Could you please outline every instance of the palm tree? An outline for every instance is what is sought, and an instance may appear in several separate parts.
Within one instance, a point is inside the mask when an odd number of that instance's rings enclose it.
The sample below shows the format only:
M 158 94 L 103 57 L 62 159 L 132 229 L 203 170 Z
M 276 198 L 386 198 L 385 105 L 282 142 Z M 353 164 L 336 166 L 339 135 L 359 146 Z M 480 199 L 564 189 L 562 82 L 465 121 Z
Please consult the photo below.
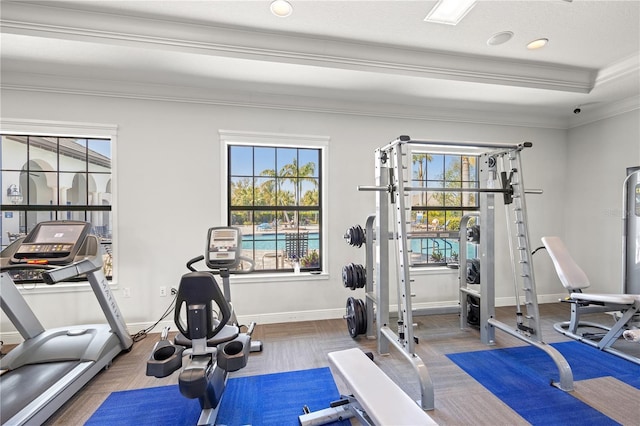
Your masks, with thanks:
M 426 176 L 425 178 L 426 164 L 427 162 L 431 162 L 433 158 L 431 154 L 425 153 L 420 153 L 418 154 L 413 154 L 412 158 L 412 162 L 414 165 L 417 164 L 417 169 L 415 179 L 418 180 L 421 186 L 426 187 Z M 424 206 L 426 203 L 426 192 L 420 192 L 419 197 L 420 205 Z
M 475 165 L 476 161 L 476 157 L 466 156 L 461 156 L 461 172 L 462 188 L 469 188 L 470 176 L 470 170 L 471 166 Z M 468 206 L 471 195 L 471 193 L 466 192 L 462 194 L 462 206 Z
M 253 186 L 249 178 L 242 178 L 244 179 L 236 180 L 232 181 L 231 186 L 231 202 L 232 206 L 252 206 L 254 197 Z M 247 220 L 250 221 L 252 220 L 251 211 L 246 212 L 248 215 Z
M 295 198 L 294 200 L 295 206 L 299 206 L 301 199 L 301 183 L 304 181 L 311 181 L 317 189 L 317 180 L 313 178 L 315 171 L 316 164 L 314 162 L 310 162 L 298 168 L 298 163 L 296 158 L 294 158 L 291 163 L 284 165 L 280 170 L 277 176 L 285 181 L 290 181 L 293 185 Z M 297 209 L 294 214 L 294 221 L 296 224 L 299 222 Z M 286 218 L 288 222 L 288 217 L 286 217 Z

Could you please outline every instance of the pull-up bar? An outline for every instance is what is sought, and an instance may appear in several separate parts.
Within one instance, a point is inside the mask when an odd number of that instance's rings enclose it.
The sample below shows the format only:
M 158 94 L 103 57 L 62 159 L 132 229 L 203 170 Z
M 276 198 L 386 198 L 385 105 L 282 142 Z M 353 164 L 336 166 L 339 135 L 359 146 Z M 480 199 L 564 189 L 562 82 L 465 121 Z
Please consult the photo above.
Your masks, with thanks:
M 509 193 L 514 192 L 510 189 L 494 188 L 447 188 L 411 187 L 404 187 L 405 191 L 424 192 L 468 192 L 473 193 L 477 192 L 488 193 Z M 380 186 L 365 186 L 361 185 L 356 188 L 360 191 L 370 191 L 389 192 L 393 191 L 393 187 L 391 185 L 386 187 Z M 535 194 L 543 194 L 543 189 L 531 189 L 523 191 L 526 193 Z
M 410 136 L 402 135 L 387 145 L 381 148 L 381 150 L 386 150 L 398 143 L 405 143 L 415 145 L 443 146 L 454 147 L 462 147 L 485 148 L 496 149 L 517 150 L 521 150 L 524 148 L 529 148 L 533 146 L 532 142 L 525 142 L 518 144 L 482 143 L 484 142 L 467 142 L 440 141 L 418 140 L 412 140 Z

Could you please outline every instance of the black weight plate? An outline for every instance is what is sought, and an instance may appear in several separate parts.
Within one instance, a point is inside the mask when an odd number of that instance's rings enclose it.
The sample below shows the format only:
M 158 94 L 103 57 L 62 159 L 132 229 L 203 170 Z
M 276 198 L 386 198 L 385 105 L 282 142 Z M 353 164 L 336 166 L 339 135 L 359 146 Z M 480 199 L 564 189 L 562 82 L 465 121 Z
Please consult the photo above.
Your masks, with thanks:
M 355 309 L 356 302 L 353 297 L 348 297 L 346 305 L 346 314 L 345 318 L 347 322 L 347 326 L 349 334 L 353 338 L 357 337 L 357 333 L 356 308 Z
M 356 287 L 358 288 L 362 288 L 366 285 L 365 272 L 364 267 L 361 265 L 354 265 L 354 267 L 356 274 Z
M 366 239 L 365 238 L 365 233 L 363 229 L 359 224 L 358 226 L 359 238 L 359 242 L 358 247 L 365 243 Z
M 348 265 L 345 265 L 342 270 L 342 277 L 343 283 L 346 288 L 350 288 L 349 276 L 348 269 Z
M 347 267 L 349 283 L 351 285 L 348 287 L 354 290 L 356 289 L 355 272 L 354 274 L 353 264 L 349 264 L 345 267 Z
M 356 299 L 356 307 L 355 311 L 356 315 L 357 328 L 356 331 L 357 335 L 365 334 L 367 326 L 366 315 L 366 307 L 364 303 L 361 299 Z

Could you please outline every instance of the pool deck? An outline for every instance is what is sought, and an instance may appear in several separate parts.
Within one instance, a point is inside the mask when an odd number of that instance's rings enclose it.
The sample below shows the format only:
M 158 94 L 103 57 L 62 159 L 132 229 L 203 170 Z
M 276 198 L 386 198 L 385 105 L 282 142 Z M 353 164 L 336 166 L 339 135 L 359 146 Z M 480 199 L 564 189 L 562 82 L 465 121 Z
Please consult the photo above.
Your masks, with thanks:
M 291 260 L 287 259 L 285 255 L 284 250 L 280 249 L 275 250 L 255 250 L 255 266 L 256 270 L 293 269 L 293 264 Z M 280 227 L 262 230 L 255 228 L 255 235 L 258 236 L 278 233 L 278 234 L 293 233 L 298 231 L 311 233 L 319 231 L 318 225 L 309 225 L 311 226 L 289 227 Z M 254 235 L 254 226 L 239 226 L 243 235 Z M 244 255 L 251 256 L 249 252 Z
M 255 235 L 268 234 L 281 233 L 281 234 L 288 233 L 293 233 L 298 231 L 314 233 L 319 231 L 319 227 L 316 225 L 308 225 L 310 226 L 290 227 L 279 226 L 277 227 L 272 227 L 269 229 L 259 229 L 256 225 L 255 230 Z M 243 226 L 245 225 L 239 227 L 243 235 L 254 235 L 254 226 Z

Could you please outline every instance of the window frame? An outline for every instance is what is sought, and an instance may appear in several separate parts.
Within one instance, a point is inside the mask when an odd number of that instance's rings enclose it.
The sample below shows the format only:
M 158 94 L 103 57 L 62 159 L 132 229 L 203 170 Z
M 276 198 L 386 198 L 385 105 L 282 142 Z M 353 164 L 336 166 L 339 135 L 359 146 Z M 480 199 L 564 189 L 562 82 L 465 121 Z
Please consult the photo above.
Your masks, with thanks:
M 116 195 L 117 191 L 116 153 L 118 126 L 113 124 L 81 123 L 71 122 L 6 118 L 0 120 L 0 134 L 10 136 L 54 137 L 58 138 L 88 139 L 110 139 L 111 159 L 111 167 L 110 176 L 112 197 L 108 209 L 111 215 L 112 229 L 111 239 L 112 273 L 108 279 L 112 287 L 117 287 L 118 271 L 118 240 L 117 231 L 118 227 Z M 3 205 L 3 212 L 7 206 L 12 210 L 31 211 L 104 211 L 106 207 L 98 206 L 90 206 L 86 204 L 71 206 L 50 206 L 34 205 L 30 209 L 28 205 L 22 204 L 16 206 L 10 205 Z M 33 293 L 47 293 L 65 291 L 89 291 L 88 284 L 85 280 L 84 282 L 68 282 L 53 286 L 35 284 L 35 288 L 30 287 L 29 291 Z M 56 171 L 58 174 L 62 172 L 58 163 Z
M 460 248 L 459 226 L 455 228 L 450 227 L 447 218 L 450 213 L 454 213 L 449 220 L 458 218 L 458 211 L 460 220 L 467 213 L 480 212 L 479 192 L 456 192 L 453 186 L 451 191 L 442 192 L 443 201 L 447 193 L 455 193 L 460 194 L 460 204 L 455 206 L 447 205 L 446 201 L 439 205 L 429 206 L 429 197 L 439 192 L 433 191 L 416 192 L 416 197 L 422 197 L 423 193 L 427 204 L 424 205 L 411 201 L 410 212 L 411 231 L 425 234 L 417 238 L 409 238 L 409 244 L 413 245 L 412 240 L 420 240 L 420 260 L 412 259 L 411 268 L 424 271 L 445 267 L 450 263 L 455 263 L 460 254 L 455 252 L 453 245 L 448 251 L 447 246 L 449 240 L 458 240 L 458 249 Z M 480 172 L 478 167 L 481 152 L 475 150 L 465 151 L 448 148 L 440 149 L 433 147 L 416 149 L 414 147 L 408 155 L 411 160 L 410 180 L 412 186 L 422 186 L 428 188 L 439 187 L 448 188 L 447 183 L 458 183 L 460 188 L 471 187 L 480 188 Z M 428 167 L 429 161 L 425 161 L 424 177 L 420 179 L 414 176 L 414 155 L 422 155 L 443 156 L 442 174 L 437 179 L 433 179 L 433 174 L 429 174 Z M 427 254 L 426 260 L 422 258 L 422 250 L 424 246 L 422 240 L 426 240 L 427 251 L 429 247 L 429 240 L 441 240 L 444 244 L 444 250 L 440 261 Z M 460 162 L 460 176 L 458 180 L 446 179 L 446 173 L 450 169 L 446 169 L 447 157 L 458 157 Z M 462 157 L 475 157 L 474 175 L 475 179 L 463 180 L 462 171 Z M 464 205 L 464 193 L 475 196 L 475 205 Z M 432 223 L 433 212 L 445 214 L 443 223 L 438 222 Z M 424 226 L 419 226 L 418 214 L 422 216 L 420 222 Z M 433 186 L 434 181 L 442 184 L 440 186 Z M 433 243 L 430 247 L 435 251 Z M 440 254 L 439 245 L 437 254 Z
M 304 277 L 326 275 L 328 271 L 327 250 L 328 208 L 326 192 L 328 185 L 327 158 L 330 137 L 325 136 L 270 133 L 223 130 L 219 130 L 222 163 L 221 167 L 222 197 L 225 201 L 222 206 L 221 216 L 228 224 L 231 217 L 230 195 L 229 190 L 230 186 L 229 151 L 230 146 L 239 146 L 302 149 L 317 149 L 319 153 L 319 168 L 318 172 L 319 186 L 319 204 L 318 208 L 321 219 L 319 234 L 320 267 L 311 273 L 303 271 L 300 275 Z M 256 270 L 260 277 L 271 276 L 282 278 L 286 277 L 295 279 L 298 274 L 295 274 L 292 268 L 281 268 L 283 269 Z

